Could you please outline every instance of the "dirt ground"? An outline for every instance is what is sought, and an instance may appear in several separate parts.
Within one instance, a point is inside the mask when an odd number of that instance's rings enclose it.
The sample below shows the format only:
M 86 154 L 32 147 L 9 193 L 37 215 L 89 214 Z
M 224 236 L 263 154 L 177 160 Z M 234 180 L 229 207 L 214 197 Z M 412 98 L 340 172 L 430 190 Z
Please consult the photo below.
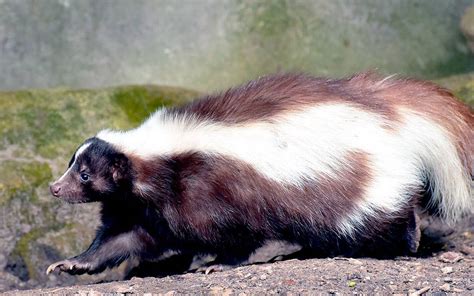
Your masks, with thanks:
M 149 277 L 141 278 L 135 277 L 130 280 L 77 286 L 7 292 L 3 295 L 28 295 L 49 294 L 70 295 L 139 294 L 149 293 L 161 295 L 181 295 L 185 294 L 200 295 L 271 295 L 275 294 L 292 295 L 334 294 L 345 295 L 373 294 L 384 295 L 391 294 L 408 295 L 445 295 L 449 294 L 474 295 L 474 219 L 471 219 L 464 228 L 449 236 L 449 242 L 437 247 L 425 244 L 429 248 L 421 252 L 424 256 L 412 257 L 399 257 L 388 260 L 369 258 L 340 258 L 308 259 L 304 260 L 294 259 L 262 264 L 245 266 L 221 272 L 207 274 L 199 273 L 180 274 L 158 278 Z

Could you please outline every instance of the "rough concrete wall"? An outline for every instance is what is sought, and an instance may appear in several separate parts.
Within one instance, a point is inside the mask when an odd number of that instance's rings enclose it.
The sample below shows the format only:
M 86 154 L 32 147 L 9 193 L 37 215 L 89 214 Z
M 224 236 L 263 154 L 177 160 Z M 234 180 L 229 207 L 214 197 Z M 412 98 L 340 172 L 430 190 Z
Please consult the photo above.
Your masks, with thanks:
M 65 86 L 77 88 L 136 83 L 153 83 L 179 85 L 201 90 L 206 90 L 225 87 L 262 74 L 279 70 L 302 70 L 324 75 L 340 75 L 369 68 L 376 68 L 383 72 L 398 72 L 430 78 L 474 69 L 474 61 L 458 28 L 460 16 L 465 8 L 473 0 L 406 0 L 384 1 L 371 0 L 355 1 L 343 0 L 251 1 L 229 0 L 100 0 L 41 0 L 0 0 L 0 89 L 37 88 Z

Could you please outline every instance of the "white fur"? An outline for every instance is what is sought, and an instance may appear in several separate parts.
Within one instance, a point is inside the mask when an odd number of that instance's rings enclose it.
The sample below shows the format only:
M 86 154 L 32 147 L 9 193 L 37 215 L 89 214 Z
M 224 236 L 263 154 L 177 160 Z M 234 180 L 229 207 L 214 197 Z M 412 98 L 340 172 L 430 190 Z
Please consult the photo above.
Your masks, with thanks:
M 369 144 L 365 151 L 372 153 L 373 159 L 378 165 L 374 166 L 376 174 L 371 186 L 369 186 L 366 198 L 351 215 L 341 222 L 345 231 L 351 233 L 358 226 L 363 224 L 366 215 L 372 213 L 374 209 L 380 209 L 391 205 L 401 204 L 407 202 L 411 192 L 419 190 L 423 180 L 427 177 L 431 184 L 432 200 L 439 202 L 439 210 L 441 215 L 448 224 L 452 224 L 459 220 L 463 214 L 468 213 L 473 210 L 473 195 L 471 178 L 465 170 L 460 159 L 456 148 L 448 132 L 435 122 L 407 109 L 398 110 L 402 116 L 401 123 L 392 133 L 393 137 L 374 134 L 374 142 Z M 371 150 L 370 145 L 376 145 Z M 391 210 L 397 210 L 395 205 Z
M 82 145 L 77 149 L 77 150 L 74 156 L 74 160 L 73 162 L 66 172 L 59 178 L 57 182 L 58 182 L 62 181 L 71 170 L 74 166 L 79 155 L 83 153 L 90 145 L 90 143 L 86 143 Z
M 471 177 L 463 165 L 461 160 L 458 155 L 456 147 L 448 132 L 444 130 L 441 126 L 413 112 L 406 110 L 404 119 L 406 128 L 401 130 L 401 136 L 405 139 L 406 143 L 410 143 L 413 153 L 412 158 L 417 160 L 416 165 L 422 167 L 425 175 L 431 182 L 431 192 L 434 198 L 440 205 L 440 213 L 448 223 L 454 223 L 466 212 L 472 211 L 474 203 Z
M 346 103 L 328 103 L 307 108 L 303 111 L 281 114 L 269 122 L 255 122 L 231 125 L 222 123 L 200 121 L 190 116 L 170 117 L 165 110 L 158 111 L 139 127 L 127 132 L 117 132 L 106 130 L 99 133 L 98 137 L 116 146 L 126 153 L 131 153 L 147 158 L 159 155 L 168 155 L 191 151 L 222 155 L 235 158 L 252 166 L 266 177 L 279 183 L 299 186 L 307 179 L 316 179 L 322 175 L 337 179 L 338 173 L 351 163 L 345 163 L 347 154 L 354 151 L 359 151 L 368 153 L 372 177 L 363 198 L 359 203 L 356 210 L 340 222 L 340 230 L 345 234 L 350 235 L 365 222 L 365 217 L 375 215 L 376 210 L 386 213 L 395 212 L 408 202 L 412 189 L 421 187 L 423 169 L 430 174 L 436 184 L 434 192 L 436 197 L 442 196 L 442 213 L 450 220 L 456 220 L 458 211 L 468 206 L 471 199 L 469 185 L 454 146 L 449 137 L 447 132 L 433 122 L 407 110 L 400 110 L 404 116 L 401 123 L 394 123 L 372 112 L 368 112 Z

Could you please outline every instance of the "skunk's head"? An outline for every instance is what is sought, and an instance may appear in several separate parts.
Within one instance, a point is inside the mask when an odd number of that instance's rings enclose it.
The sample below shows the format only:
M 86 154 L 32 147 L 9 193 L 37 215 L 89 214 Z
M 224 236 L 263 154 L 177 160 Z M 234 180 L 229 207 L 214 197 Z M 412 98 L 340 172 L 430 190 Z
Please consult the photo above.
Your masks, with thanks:
M 70 162 L 67 171 L 56 181 L 50 185 L 50 190 L 53 196 L 71 203 L 78 203 L 98 201 L 104 201 L 108 199 L 117 198 L 126 194 L 131 185 L 131 180 L 132 176 L 130 160 L 125 155 L 103 140 L 96 138 L 92 138 L 87 140 L 77 149 Z

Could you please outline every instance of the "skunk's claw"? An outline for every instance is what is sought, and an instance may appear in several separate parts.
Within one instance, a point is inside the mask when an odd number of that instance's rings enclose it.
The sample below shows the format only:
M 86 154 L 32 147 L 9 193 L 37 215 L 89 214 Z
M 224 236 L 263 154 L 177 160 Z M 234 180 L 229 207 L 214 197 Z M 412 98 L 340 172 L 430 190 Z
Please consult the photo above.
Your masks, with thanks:
M 214 264 L 216 265 L 204 266 L 199 268 L 195 271 L 198 272 L 203 273 L 207 275 L 211 273 L 225 271 L 231 269 L 236 266 L 221 264 Z
M 70 274 L 82 274 L 89 271 L 91 267 L 92 266 L 88 263 L 82 263 L 74 259 L 67 259 L 55 263 L 50 265 L 47 269 L 46 272 L 47 275 L 57 270 L 58 270 L 60 274 L 62 272 L 66 272 Z

